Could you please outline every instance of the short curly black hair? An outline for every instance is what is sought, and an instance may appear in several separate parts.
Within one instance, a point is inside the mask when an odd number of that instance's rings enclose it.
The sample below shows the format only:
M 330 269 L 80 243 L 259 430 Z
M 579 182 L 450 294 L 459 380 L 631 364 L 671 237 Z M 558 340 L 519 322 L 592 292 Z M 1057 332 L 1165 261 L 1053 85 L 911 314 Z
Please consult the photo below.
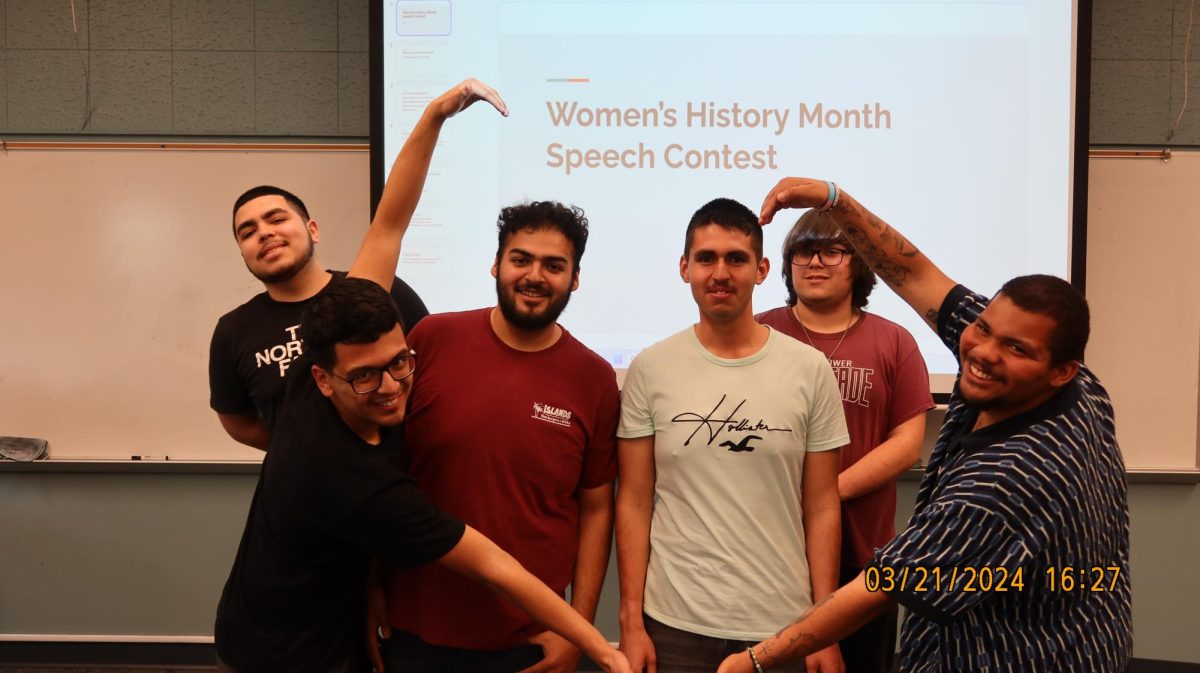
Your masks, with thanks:
M 388 291 L 373 281 L 361 278 L 348 277 L 334 280 L 306 305 L 302 313 L 300 331 L 304 344 L 304 351 L 316 365 L 328 370 L 336 364 L 335 344 L 363 344 L 372 343 L 402 323 L 400 311 Z
M 535 201 L 506 207 L 501 210 L 497 221 L 498 237 L 497 260 L 499 259 L 509 238 L 519 231 L 556 230 L 563 234 L 573 245 L 573 272 L 578 273 L 589 235 L 589 223 L 582 209 L 573 205 L 569 206 L 553 201 Z

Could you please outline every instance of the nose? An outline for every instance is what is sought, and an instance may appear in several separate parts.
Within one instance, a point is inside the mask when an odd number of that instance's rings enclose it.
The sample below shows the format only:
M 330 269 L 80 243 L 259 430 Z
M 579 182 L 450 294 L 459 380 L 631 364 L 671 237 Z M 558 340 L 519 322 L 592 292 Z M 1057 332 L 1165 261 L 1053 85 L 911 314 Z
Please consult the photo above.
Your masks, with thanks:
M 999 348 L 997 341 L 991 338 L 982 338 L 979 342 L 972 346 L 970 350 L 970 354 L 977 359 L 989 362 L 995 362 L 998 356 Z
M 388 372 L 384 371 L 381 375 L 381 381 L 377 393 L 384 397 L 391 396 L 405 389 L 409 384 L 411 377 L 406 377 L 405 379 L 398 381 Z
M 726 260 L 722 258 L 719 258 L 716 263 L 713 270 L 713 279 L 725 279 L 729 277 L 729 266 Z

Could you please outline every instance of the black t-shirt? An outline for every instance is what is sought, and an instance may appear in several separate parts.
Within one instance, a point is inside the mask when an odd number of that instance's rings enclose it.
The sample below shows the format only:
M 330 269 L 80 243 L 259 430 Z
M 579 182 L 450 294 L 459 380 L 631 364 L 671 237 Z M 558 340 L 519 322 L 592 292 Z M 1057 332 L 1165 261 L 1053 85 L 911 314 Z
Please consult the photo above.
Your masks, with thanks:
M 309 358 L 300 358 L 287 380 L 285 401 L 267 453 L 238 552 L 218 608 L 215 635 L 218 655 L 240 673 L 326 671 L 361 652 L 366 573 L 370 554 L 380 554 L 387 563 L 409 568 L 442 557 L 460 541 L 465 525 L 431 506 L 401 466 L 402 428 L 384 428 L 380 445 L 364 443 L 343 421 L 312 380 Z
M 217 413 L 238 414 L 256 411 L 267 427 L 271 431 L 283 399 L 285 375 L 302 351 L 299 326 L 303 309 L 312 299 L 295 302 L 277 302 L 264 291 L 219 319 L 212 337 L 209 362 L 210 406 Z M 420 298 L 402 279 L 395 278 L 390 293 L 400 309 L 405 331 L 409 331 L 429 312 Z M 345 278 L 346 272 L 333 271 L 334 280 Z

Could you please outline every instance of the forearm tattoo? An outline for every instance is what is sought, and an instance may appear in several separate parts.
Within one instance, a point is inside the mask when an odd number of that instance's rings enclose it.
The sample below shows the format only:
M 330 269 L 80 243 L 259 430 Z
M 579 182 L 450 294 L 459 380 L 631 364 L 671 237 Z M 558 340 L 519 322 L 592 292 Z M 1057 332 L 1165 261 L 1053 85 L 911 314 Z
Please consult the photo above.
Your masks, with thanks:
M 785 635 L 788 630 L 799 625 L 816 610 L 833 599 L 835 594 L 831 593 L 819 601 L 791 624 L 776 633 L 774 638 L 783 643 L 781 654 L 796 651 L 797 647 L 806 654 L 814 653 L 830 645 L 834 642 L 826 638 L 822 638 L 813 633 L 801 630 Z M 765 665 L 778 663 L 779 657 L 771 655 L 771 649 L 765 641 L 760 644 L 758 655 L 761 662 Z
M 886 252 L 872 241 L 871 237 L 862 229 L 854 225 L 845 225 L 844 231 L 848 239 L 858 252 L 863 255 L 874 272 L 887 283 L 895 287 L 902 287 L 912 271 L 907 267 L 891 260 Z
M 870 226 L 880 232 L 879 237 L 883 243 L 893 242 L 897 253 L 903 257 L 912 258 L 916 256 L 919 252 L 914 245 L 898 232 L 890 227 L 888 224 L 870 212 L 865 212 L 865 219 Z
M 930 308 L 925 312 L 924 316 L 927 322 L 931 325 L 935 327 L 937 326 L 937 321 L 939 313 L 938 309 Z
M 914 245 L 880 218 L 868 211 L 852 198 L 846 197 L 838 207 L 843 230 L 851 243 L 864 258 L 880 278 L 893 287 L 902 287 L 908 280 L 912 270 L 898 260 L 915 258 L 921 253 Z M 871 231 L 854 223 L 864 223 Z

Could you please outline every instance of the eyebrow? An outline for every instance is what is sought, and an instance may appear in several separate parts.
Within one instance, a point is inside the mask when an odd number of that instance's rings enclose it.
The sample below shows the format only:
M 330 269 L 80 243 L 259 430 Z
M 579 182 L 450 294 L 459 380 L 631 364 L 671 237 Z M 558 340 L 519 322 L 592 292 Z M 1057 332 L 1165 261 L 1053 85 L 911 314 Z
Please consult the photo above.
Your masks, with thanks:
M 240 234 L 245 228 L 254 226 L 256 219 L 266 220 L 280 213 L 287 213 L 286 209 L 279 207 L 268 210 L 258 218 L 252 218 L 244 221 L 236 226 L 235 230 L 235 234 Z
M 411 357 L 412 353 L 411 347 L 407 347 L 388 360 L 384 365 L 378 367 L 369 365 L 363 365 L 348 371 L 346 376 L 351 377 L 359 373 L 370 371 L 377 371 L 381 369 L 385 369 L 391 365 L 395 361 L 404 357 Z
M 509 252 L 510 255 L 517 254 L 536 259 L 541 259 L 542 261 L 566 263 L 569 261 L 565 256 L 549 255 L 541 258 L 526 250 L 514 247 Z
M 707 254 L 724 257 L 728 257 L 736 255 L 751 257 L 755 254 L 752 251 L 739 249 L 728 250 L 721 252 L 708 248 L 694 248 L 692 252 L 693 255 Z
M 1016 337 L 1006 336 L 1001 338 L 1001 341 L 1007 344 L 1017 345 L 1029 353 L 1035 353 L 1037 350 L 1032 342 Z M 976 320 L 977 323 L 981 323 L 986 329 L 991 330 L 990 324 L 980 315 Z

